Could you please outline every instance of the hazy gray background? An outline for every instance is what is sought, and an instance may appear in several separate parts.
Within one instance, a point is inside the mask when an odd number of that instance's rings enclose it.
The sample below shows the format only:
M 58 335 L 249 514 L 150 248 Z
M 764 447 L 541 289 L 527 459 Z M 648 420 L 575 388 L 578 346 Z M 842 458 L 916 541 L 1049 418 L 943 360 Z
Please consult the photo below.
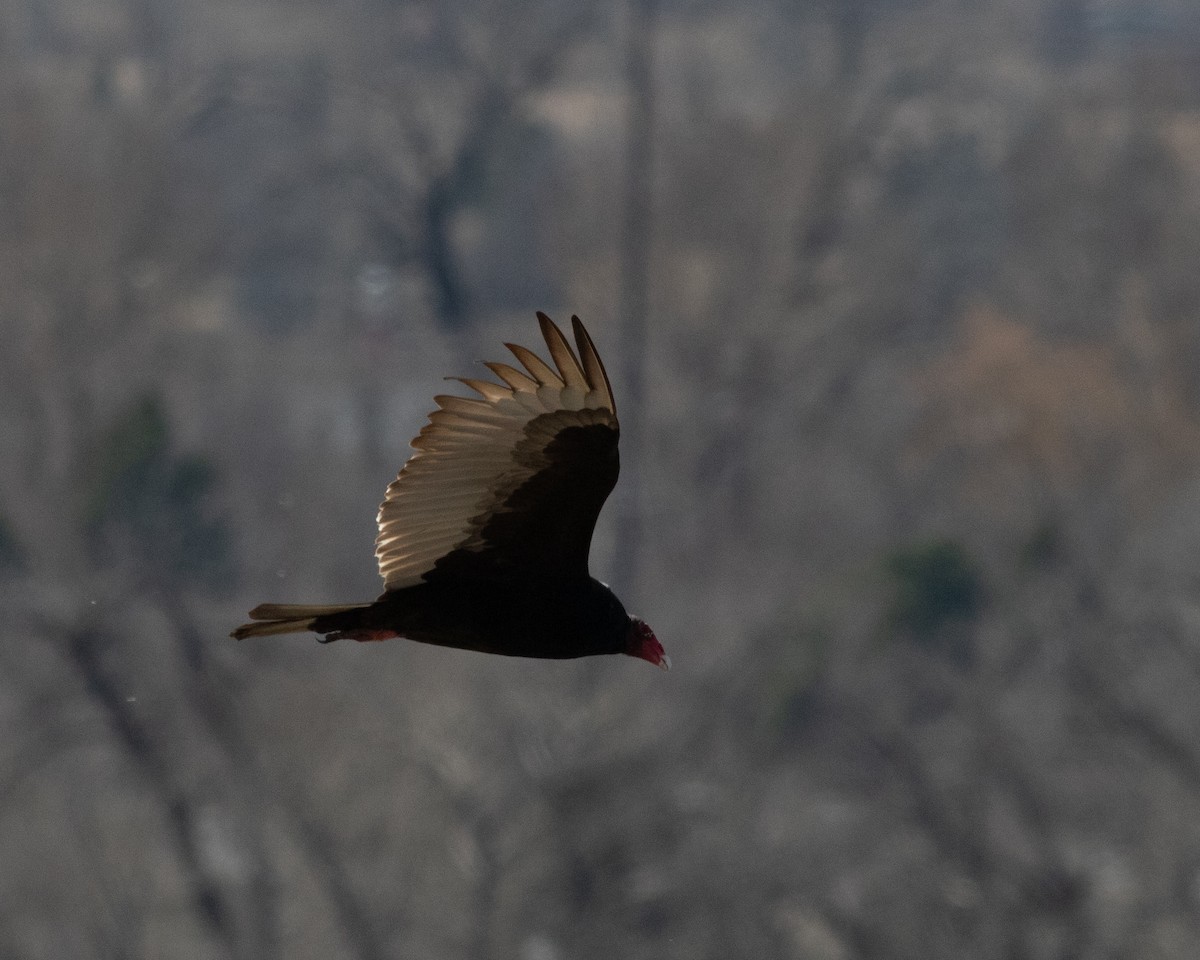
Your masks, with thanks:
M 0 955 L 24 958 L 731 958 L 1130 958 L 1193 958 L 1200 946 L 1200 12 L 1192 0 L 835 0 L 666 3 L 634 36 L 629 8 L 567 2 L 8 0 L 0 10 Z M 669 675 L 627 658 L 563 663 L 509 660 L 401 643 L 320 647 L 308 636 L 236 644 L 226 634 L 257 601 L 355 601 L 375 596 L 374 511 L 447 374 L 475 375 L 506 339 L 537 346 L 537 310 L 584 317 L 609 364 L 623 417 L 642 442 L 625 454 L 641 545 L 627 549 L 610 503 L 595 542 L 594 566 L 656 630 L 676 663 Z M 640 275 L 646 286 L 645 342 L 632 327 Z M 626 67 L 638 49 L 654 58 L 648 86 Z M 631 104 L 653 107 L 631 152 Z M 626 220 L 631 184 L 643 215 Z

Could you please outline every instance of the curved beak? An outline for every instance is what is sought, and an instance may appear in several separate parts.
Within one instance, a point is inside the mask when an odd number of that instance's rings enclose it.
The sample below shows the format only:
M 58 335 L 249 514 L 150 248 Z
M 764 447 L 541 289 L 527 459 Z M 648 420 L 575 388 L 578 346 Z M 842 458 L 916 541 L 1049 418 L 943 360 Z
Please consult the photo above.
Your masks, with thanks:
M 657 663 L 658 667 L 665 671 L 669 671 L 671 667 L 671 662 L 669 657 L 664 653 L 661 658 Z

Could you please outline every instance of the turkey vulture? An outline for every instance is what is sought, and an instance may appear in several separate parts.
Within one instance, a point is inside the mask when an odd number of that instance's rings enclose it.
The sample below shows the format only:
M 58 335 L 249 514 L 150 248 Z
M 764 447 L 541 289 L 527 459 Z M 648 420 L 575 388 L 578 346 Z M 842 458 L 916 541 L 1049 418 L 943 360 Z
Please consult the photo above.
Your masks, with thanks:
M 555 659 L 623 653 L 669 669 L 669 659 L 647 623 L 628 615 L 612 590 L 589 575 L 588 556 L 595 521 L 617 479 L 619 427 L 610 383 L 593 343 L 578 317 L 571 317 L 578 355 L 545 313 L 537 316 L 555 368 L 524 347 L 505 344 L 527 372 L 503 363 L 485 364 L 501 382 L 457 378 L 480 397 L 435 396 L 438 407 L 412 444 L 416 451 L 388 488 L 379 512 L 376 554 L 385 589 L 375 602 L 347 605 L 262 604 L 250 612 L 251 621 L 231 633 L 236 639 L 313 630 L 327 642 L 340 639 L 375 641 L 400 637 L 431 644 L 505 655 Z

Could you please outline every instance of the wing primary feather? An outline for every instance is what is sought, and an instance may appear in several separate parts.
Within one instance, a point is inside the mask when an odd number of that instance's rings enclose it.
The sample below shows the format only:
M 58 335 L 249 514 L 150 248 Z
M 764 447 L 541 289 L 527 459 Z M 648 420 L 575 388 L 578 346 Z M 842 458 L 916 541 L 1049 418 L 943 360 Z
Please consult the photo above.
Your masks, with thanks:
M 581 320 L 575 315 L 571 317 L 573 330 L 581 359 L 587 376 L 588 386 L 602 395 L 603 405 L 616 414 L 615 402 L 608 375 L 592 340 Z
M 500 362 L 487 362 L 483 364 L 514 390 L 521 393 L 535 393 L 539 385 L 537 381 L 532 379 L 525 374 L 510 365 Z
M 455 413 L 460 413 L 471 417 L 488 416 L 494 409 L 494 405 L 485 399 L 445 394 L 438 394 L 433 398 L 435 403 L 442 409 Z
M 537 381 L 539 385 L 556 387 L 560 389 L 564 386 L 564 382 L 555 371 L 533 352 L 526 348 L 516 344 L 506 343 L 505 345 Z
M 491 403 L 498 403 L 511 398 L 512 393 L 511 389 L 483 380 L 471 378 L 449 377 L 448 380 L 456 380 L 478 393 Z
M 568 388 L 573 387 L 584 393 L 587 393 L 587 382 L 583 371 L 562 332 L 546 314 L 539 311 L 537 315 L 543 336 L 564 383 Z

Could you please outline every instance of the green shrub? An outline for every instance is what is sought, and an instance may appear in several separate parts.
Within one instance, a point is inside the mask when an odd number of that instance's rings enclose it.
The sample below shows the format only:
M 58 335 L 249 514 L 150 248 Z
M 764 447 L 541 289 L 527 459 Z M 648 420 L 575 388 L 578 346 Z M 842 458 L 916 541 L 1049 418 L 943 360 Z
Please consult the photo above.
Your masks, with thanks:
M 229 526 L 216 504 L 217 470 L 206 457 L 179 453 L 173 449 L 170 426 L 159 397 L 147 394 L 115 419 L 96 446 L 86 476 L 84 523 L 95 558 L 99 563 L 132 559 L 153 575 L 192 580 L 212 589 L 226 586 L 232 579 Z
M 957 620 L 968 621 L 976 617 L 982 605 L 984 592 L 979 568 L 959 543 L 946 539 L 936 539 L 895 551 L 886 560 L 892 586 L 890 617 L 893 626 L 910 632 L 919 639 L 932 639 L 946 623 Z

